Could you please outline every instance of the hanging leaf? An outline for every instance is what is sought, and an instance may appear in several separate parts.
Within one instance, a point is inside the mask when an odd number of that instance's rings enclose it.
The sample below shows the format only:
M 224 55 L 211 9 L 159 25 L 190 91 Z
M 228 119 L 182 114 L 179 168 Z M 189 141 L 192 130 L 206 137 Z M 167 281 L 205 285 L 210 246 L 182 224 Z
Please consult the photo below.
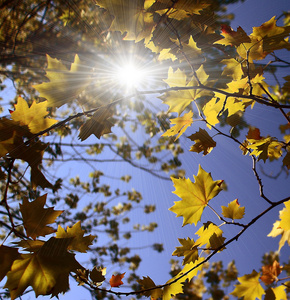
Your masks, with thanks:
M 156 299 L 161 298 L 163 293 L 162 289 L 158 288 L 155 288 L 156 286 L 153 280 L 148 276 L 147 277 L 143 277 L 143 279 L 140 279 L 136 281 L 142 286 L 142 289 L 147 290 L 145 289 L 150 289 L 149 291 L 145 291 L 141 294 L 143 294 L 147 297 L 150 297 L 151 295 L 151 299 Z M 154 288 L 156 289 L 151 289 Z
M 109 281 L 111 287 L 118 287 L 123 284 L 122 280 L 125 274 L 124 272 L 123 274 L 113 275 L 112 276 L 110 280 Z
M 206 155 L 212 151 L 212 150 L 216 145 L 216 143 L 212 138 L 207 132 L 206 130 L 199 128 L 199 131 L 193 134 L 188 137 L 191 141 L 195 142 L 195 144 L 191 146 L 190 151 L 199 153 L 203 151 L 203 155 Z
M 196 262 L 194 261 L 198 259 L 198 252 L 197 245 L 194 241 L 193 239 L 188 238 L 186 239 L 178 239 L 180 243 L 183 246 L 179 247 L 176 247 L 176 250 L 171 254 L 174 256 L 179 256 L 177 257 L 184 256 L 183 263 L 183 265 L 187 264 L 191 262 Z
M 259 278 L 267 285 L 269 285 L 278 279 L 278 277 L 281 272 L 282 267 L 280 267 L 280 263 L 275 260 L 272 265 L 270 265 L 262 266 L 262 276 Z
M 40 97 L 46 98 L 48 100 L 47 105 L 49 107 L 59 107 L 76 99 L 79 94 L 90 84 L 91 79 L 92 69 L 85 65 L 81 62 L 78 55 L 75 55 L 74 61 L 71 66 L 69 71 L 64 64 L 58 60 L 47 55 L 47 60 L 48 64 L 47 67 L 46 76 L 49 80 L 49 82 L 44 82 L 33 87 L 40 93 Z
M 94 134 L 98 139 L 105 134 L 110 133 L 111 133 L 111 127 L 115 125 L 110 121 L 107 119 L 111 118 L 114 112 L 111 107 L 101 107 L 94 113 L 92 117 L 83 124 L 80 128 L 79 138 L 82 141 L 86 140 L 91 134 Z
M 30 286 L 32 287 L 37 298 L 40 295 L 47 295 L 56 296 L 60 293 L 63 293 L 67 291 L 69 287 L 68 278 L 70 272 L 75 272 L 79 269 L 84 269 L 75 259 L 73 254 L 67 252 L 67 248 L 71 240 L 72 239 L 60 239 L 50 238 L 36 253 L 30 254 L 22 254 L 20 258 L 14 261 L 11 270 L 7 275 L 7 281 L 4 287 L 10 290 L 11 299 L 13 300 L 20 296 Z
M 234 46 L 238 46 L 242 43 L 248 43 L 251 41 L 250 39 L 243 29 L 239 26 L 237 29 L 237 31 L 234 31 L 229 25 L 223 24 L 221 27 L 222 35 L 224 38 L 219 40 L 215 42 L 215 44 L 219 44 L 227 46 L 228 45 Z
M 51 224 L 55 222 L 55 219 L 64 211 L 57 211 L 52 208 L 44 208 L 46 201 L 47 194 L 44 195 L 37 198 L 33 201 L 29 202 L 27 198 L 23 198 L 23 202 L 20 205 L 20 211 L 22 215 L 23 220 L 23 224 L 26 230 L 27 236 L 31 237 L 34 239 L 39 236 L 44 236 L 52 233 L 56 231 L 46 224 Z
M 191 182 L 190 179 L 186 179 L 182 178 L 178 179 L 172 178 L 172 180 L 176 189 L 173 193 L 180 197 L 183 200 L 175 202 L 174 201 L 175 205 L 168 209 L 177 214 L 177 217 L 182 216 L 183 218 L 183 225 L 190 224 L 194 223 L 196 225 L 198 221 L 200 221 L 202 213 L 204 209 L 212 198 L 218 195 L 218 193 L 222 190 L 219 185 L 220 181 L 213 181 L 210 173 L 208 173 L 199 166 L 199 168 L 197 176 L 194 175 L 195 183 Z
M 240 207 L 240 205 L 238 201 L 238 199 L 236 199 L 229 203 L 227 207 L 226 206 L 222 206 L 222 213 L 225 218 L 236 219 L 241 219 L 244 217 L 245 211 L 245 207 Z
M 97 285 L 98 286 L 102 284 L 102 283 L 105 279 L 106 272 L 106 268 L 98 268 L 94 267 L 92 271 L 89 274 L 90 279 L 94 282 L 93 283 Z
M 68 247 L 69 250 L 73 250 L 84 253 L 89 249 L 89 247 L 92 243 L 96 236 L 89 235 L 85 236 L 84 237 L 85 230 L 81 230 L 81 223 L 80 221 L 76 223 L 70 228 L 68 226 L 66 232 L 59 224 L 56 234 L 56 238 L 73 238 L 71 242 Z
M 15 111 L 12 111 L 11 114 L 12 119 L 17 122 L 22 126 L 27 125 L 31 133 L 35 134 L 46 129 L 50 127 L 58 121 L 53 119 L 47 118 L 48 111 L 47 110 L 47 101 L 36 103 L 35 100 L 29 108 L 28 103 L 22 98 L 18 97 L 17 103 L 15 106 Z
M 259 281 L 260 273 L 257 273 L 254 269 L 251 274 L 245 275 L 241 277 L 238 277 L 239 284 L 235 285 L 235 289 L 234 290 L 231 294 L 239 298 L 243 297 L 244 300 L 255 300 L 256 298 L 261 299 L 263 294 L 265 294 L 265 292 L 261 285 Z
M 168 129 L 162 136 L 173 136 L 177 134 L 177 136 L 175 139 L 175 141 L 180 137 L 193 122 L 192 118 L 193 116 L 193 112 L 191 111 L 189 112 L 184 114 L 184 116 L 176 118 L 170 120 L 171 122 L 171 124 L 175 124 L 175 125 Z

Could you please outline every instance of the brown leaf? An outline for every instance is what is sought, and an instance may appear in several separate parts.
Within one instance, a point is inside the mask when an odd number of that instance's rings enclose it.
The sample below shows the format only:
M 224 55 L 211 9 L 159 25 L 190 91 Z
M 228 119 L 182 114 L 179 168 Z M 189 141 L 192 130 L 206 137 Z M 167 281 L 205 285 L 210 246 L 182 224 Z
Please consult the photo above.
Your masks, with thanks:
M 278 275 L 281 273 L 281 268 L 279 262 L 278 262 L 275 260 L 272 265 L 270 265 L 262 266 L 262 276 L 259 278 L 267 285 L 268 285 L 272 283 L 276 280 L 277 280 Z
M 0 247 L 0 282 L 6 276 L 7 272 L 9 272 L 13 263 L 19 256 L 18 249 L 16 248 L 9 247 L 2 245 Z
M 56 211 L 52 208 L 44 208 L 46 201 L 47 194 L 39 197 L 30 203 L 27 198 L 24 198 L 22 204 L 20 204 L 20 211 L 22 215 L 23 219 L 23 224 L 25 228 L 27 235 L 35 239 L 39 236 L 44 236 L 52 233 L 56 230 L 46 225 L 49 224 L 54 223 L 55 219 L 64 211 Z
M 108 120 L 113 114 L 113 110 L 109 107 L 101 107 L 101 108 L 97 110 L 89 120 L 88 120 L 81 126 L 79 136 L 78 136 L 81 141 L 83 141 L 87 139 L 91 134 L 94 134 L 99 140 L 102 135 L 109 133 L 111 133 L 111 128 L 114 124 L 110 121 Z

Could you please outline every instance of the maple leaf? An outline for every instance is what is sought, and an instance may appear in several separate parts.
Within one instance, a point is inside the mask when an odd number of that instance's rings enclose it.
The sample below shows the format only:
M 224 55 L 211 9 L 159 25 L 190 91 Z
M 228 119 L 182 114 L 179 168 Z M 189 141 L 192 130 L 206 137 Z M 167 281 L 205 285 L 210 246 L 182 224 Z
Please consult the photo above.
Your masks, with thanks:
M 92 271 L 89 274 L 91 280 L 92 280 L 94 284 L 98 286 L 102 284 L 102 283 L 105 279 L 106 272 L 106 268 L 98 268 L 94 267 Z
M 240 207 L 240 205 L 238 201 L 238 199 L 236 199 L 229 203 L 227 207 L 223 206 L 222 207 L 222 213 L 224 217 L 233 219 L 242 219 L 244 216 L 245 211 L 245 207 Z
M 73 254 L 66 251 L 71 239 L 60 239 L 50 238 L 38 251 L 32 254 L 22 254 L 20 258 L 15 260 L 12 265 L 11 270 L 7 274 L 7 281 L 4 287 L 9 289 L 12 300 L 23 294 L 27 287 L 31 286 L 35 293 L 36 297 L 40 295 L 46 295 L 50 294 L 54 296 L 61 292 L 66 292 L 69 287 L 68 278 L 70 272 L 76 272 L 77 269 L 84 269 L 75 259 Z
M 152 3 L 147 1 L 147 3 L 141 0 L 136 0 L 134 4 L 130 3 L 126 0 L 122 0 L 102 1 L 97 0 L 96 3 L 101 7 L 106 9 L 110 14 L 114 16 L 114 20 L 111 24 L 110 29 L 112 31 L 119 31 L 123 34 L 126 33 L 125 39 L 130 40 L 135 40 L 135 42 L 142 41 L 140 40 L 145 39 L 145 43 L 149 42 L 153 28 L 155 24 L 153 18 L 153 13 L 146 11 L 150 7 Z
M 162 297 L 162 293 L 163 293 L 162 289 L 158 288 L 150 290 L 152 289 L 150 288 L 155 288 L 156 286 L 153 280 L 148 276 L 147 277 L 143 277 L 143 279 L 140 279 L 136 281 L 141 285 L 144 290 L 151 289 L 147 291 L 144 291 L 143 293 L 146 297 L 150 297 L 151 295 L 151 299 L 157 299 L 161 297 Z
M 250 42 L 244 43 L 239 46 L 238 45 L 237 52 L 243 59 L 247 59 L 250 63 L 253 63 L 254 60 L 260 60 L 264 59 L 267 55 L 267 54 L 263 49 L 263 43 L 261 39 L 250 35 Z
M 281 272 L 281 268 L 279 262 L 278 262 L 275 260 L 272 265 L 270 265 L 262 266 L 262 275 L 260 278 L 267 286 L 277 280 L 277 278 Z
M 205 224 L 195 233 L 200 237 L 196 240 L 195 244 L 201 246 L 206 244 L 206 248 L 211 249 L 216 249 L 220 247 L 220 246 L 224 244 L 225 239 L 222 235 L 223 231 L 217 226 L 214 224 L 210 222 L 209 222 Z
M 227 46 L 228 45 L 234 46 L 238 46 L 242 43 L 248 43 L 251 41 L 250 39 L 243 29 L 239 26 L 237 29 L 237 31 L 234 31 L 229 25 L 223 24 L 221 27 L 222 35 L 225 37 L 215 42 L 215 44 L 219 44 Z
M 71 65 L 70 70 L 67 69 L 65 65 L 60 62 L 59 60 L 52 58 L 47 54 L 47 60 L 48 64 L 47 67 L 46 76 L 49 80 L 49 82 L 44 82 L 33 87 L 40 93 L 40 97 L 44 97 L 48 100 L 47 105 L 49 107 L 59 107 L 76 99 L 79 94 L 88 86 L 91 80 L 91 69 L 81 63 L 78 55 L 75 55 L 74 61 Z
M 175 124 L 175 125 L 167 130 L 162 136 L 172 136 L 177 134 L 177 136 L 175 139 L 175 141 L 180 137 L 193 122 L 192 118 L 193 116 L 193 112 L 191 111 L 189 112 L 184 114 L 184 116 L 176 118 L 170 120 L 171 122 L 171 124 Z
M 263 51 L 266 53 L 270 53 L 276 50 L 283 49 L 287 48 L 286 49 L 290 50 L 290 46 L 289 41 L 285 39 L 289 37 L 290 30 L 290 26 L 281 26 L 283 27 L 276 26 L 276 21 L 275 16 L 268 21 L 264 23 L 260 26 L 258 27 L 253 27 L 253 33 L 250 35 L 263 41 Z
M 85 230 L 81 230 L 81 222 L 79 221 L 71 227 L 67 227 L 67 231 L 64 230 L 59 224 L 56 233 L 56 238 L 73 238 L 71 242 L 68 247 L 69 250 L 73 250 L 84 253 L 89 249 L 89 247 L 92 243 L 96 236 L 89 235 L 85 236 L 84 237 Z
M 102 135 L 109 133 L 111 133 L 111 127 L 115 125 L 110 121 L 108 120 L 113 114 L 113 110 L 109 107 L 101 107 L 94 113 L 92 117 L 83 124 L 80 128 L 79 138 L 82 141 L 86 140 L 91 134 L 94 134 L 99 140 Z
M 122 280 L 125 274 L 125 273 L 122 274 L 112 275 L 111 279 L 109 281 L 111 287 L 118 287 L 123 284 Z
M 174 256 L 179 256 L 177 257 L 184 256 L 183 263 L 183 265 L 193 262 L 198 259 L 198 251 L 197 246 L 194 241 L 193 239 L 188 238 L 186 239 L 178 239 L 180 243 L 182 246 L 180 247 L 176 247 L 176 250 L 171 254 Z
M 191 89 L 193 90 L 170 91 L 159 97 L 165 104 L 169 105 L 168 112 L 176 112 L 179 116 L 191 103 L 191 102 L 202 96 L 211 95 L 211 92 L 203 89 Z M 170 87 L 185 87 L 198 86 L 198 83 L 194 75 L 187 84 L 187 78 L 185 73 L 178 68 L 174 73 L 172 67 L 170 67 L 168 73 L 168 78 L 164 80 Z M 202 84 L 205 84 L 209 76 L 204 71 L 203 65 L 202 64 L 196 72 L 196 74 Z
M 25 228 L 27 235 L 35 239 L 39 236 L 44 236 L 52 233 L 56 230 L 46 225 L 49 224 L 54 223 L 55 219 L 64 211 L 57 211 L 52 208 L 44 208 L 46 201 L 47 194 L 44 195 L 37 198 L 33 201 L 29 202 L 27 198 L 24 198 L 22 204 L 20 204 L 20 211 L 22 215 L 24 228 Z
M 16 248 L 9 247 L 2 245 L 0 245 L 0 283 L 2 280 L 10 270 L 13 263 L 19 256 L 18 249 Z
M 42 247 L 45 242 L 40 240 L 22 240 L 19 242 L 17 242 L 17 245 L 23 248 L 27 251 L 32 252 L 36 252 Z
M 262 295 L 266 293 L 265 292 L 259 282 L 260 273 L 257 273 L 254 269 L 251 274 L 248 274 L 241 277 L 238 277 L 238 282 L 239 280 L 240 284 L 236 285 L 234 290 L 231 294 L 239 298 L 241 297 L 245 300 L 255 300 L 256 298 L 261 299 Z
M 234 80 L 240 80 L 243 75 L 243 71 L 241 65 L 241 63 L 237 60 L 233 58 L 229 59 L 225 59 L 220 62 L 227 65 L 226 66 L 223 71 L 222 74 L 222 75 L 229 76 Z
M 35 100 L 29 108 L 28 103 L 21 97 L 18 97 L 17 103 L 15 106 L 15 111 L 12 111 L 11 114 L 12 119 L 17 122 L 22 126 L 27 125 L 31 133 L 35 134 L 46 129 L 50 127 L 58 121 L 46 117 L 48 113 L 47 108 L 47 101 L 36 103 Z
M 180 197 L 183 200 L 175 202 L 174 201 L 175 205 L 168 209 L 177 214 L 177 217 L 183 216 L 183 225 L 190 224 L 194 223 L 196 225 L 198 221 L 200 221 L 201 216 L 204 209 L 212 198 L 218 195 L 218 193 L 222 190 L 219 185 L 220 181 L 213 181 L 210 173 L 208 173 L 201 168 L 200 164 L 197 176 L 194 175 L 195 183 L 191 182 L 189 178 L 188 179 L 182 178 L 178 179 L 172 178 L 172 180 L 176 189 L 173 193 Z
M 212 138 L 207 132 L 206 130 L 199 128 L 199 131 L 193 134 L 188 137 L 190 140 L 195 142 L 195 144 L 191 146 L 190 151 L 199 153 L 203 151 L 203 155 L 206 155 L 212 151 L 212 150 L 216 145 L 216 143 Z
M 286 286 L 281 285 L 273 288 L 269 287 L 266 291 L 265 300 L 271 300 L 269 299 L 278 300 L 288 300 L 288 298 L 285 290 L 286 288 Z

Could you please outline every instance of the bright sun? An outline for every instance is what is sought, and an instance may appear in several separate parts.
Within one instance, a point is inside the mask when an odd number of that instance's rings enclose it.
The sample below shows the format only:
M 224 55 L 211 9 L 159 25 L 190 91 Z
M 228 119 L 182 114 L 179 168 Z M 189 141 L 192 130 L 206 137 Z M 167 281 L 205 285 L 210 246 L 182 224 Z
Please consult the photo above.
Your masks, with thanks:
M 116 77 L 118 84 L 119 85 L 127 91 L 125 92 L 131 92 L 141 86 L 144 81 L 146 78 L 146 71 L 141 68 L 139 68 L 137 64 L 130 62 L 118 67 L 116 73 Z

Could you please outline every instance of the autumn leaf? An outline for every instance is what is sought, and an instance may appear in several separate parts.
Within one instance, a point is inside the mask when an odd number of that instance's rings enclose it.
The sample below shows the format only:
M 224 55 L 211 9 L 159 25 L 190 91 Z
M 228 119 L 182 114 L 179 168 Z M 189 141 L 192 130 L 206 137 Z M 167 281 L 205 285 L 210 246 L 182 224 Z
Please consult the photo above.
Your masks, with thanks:
M 176 112 L 179 116 L 193 101 L 202 96 L 208 95 L 212 94 L 210 92 L 204 89 L 188 89 L 190 90 L 170 91 L 159 97 L 165 104 L 169 105 L 168 112 Z M 198 86 L 198 80 L 193 76 L 187 83 L 187 78 L 185 73 L 178 68 L 174 73 L 172 67 L 170 67 L 168 73 L 168 78 L 164 80 L 170 87 L 186 87 L 190 88 L 192 86 Z M 204 70 L 203 65 L 196 71 L 196 74 L 202 84 L 206 84 L 208 77 Z
M 22 240 L 18 242 L 17 241 L 17 245 L 23 248 L 27 251 L 32 252 L 36 252 L 42 247 L 45 242 L 46 241 L 36 240 Z
M 229 59 L 225 59 L 220 62 L 227 65 L 226 66 L 223 71 L 222 74 L 222 75 L 229 76 L 234 80 L 240 80 L 243 74 L 243 69 L 242 71 L 241 63 L 237 60 L 233 58 Z
M 245 207 L 240 207 L 240 205 L 238 201 L 238 199 L 236 199 L 229 203 L 227 207 L 226 206 L 222 206 L 222 213 L 225 218 L 236 219 L 242 219 L 244 216 L 245 211 Z
M 27 287 L 31 286 L 35 292 L 36 298 L 40 295 L 46 295 L 51 294 L 52 296 L 56 296 L 61 292 L 63 293 L 67 291 L 69 287 L 68 278 L 70 272 L 76 272 L 77 269 L 84 269 L 75 259 L 73 254 L 66 251 L 71 239 L 60 239 L 50 238 L 36 253 L 30 254 L 22 254 L 20 258 L 14 261 L 11 270 L 7 274 L 7 281 L 4 287 L 9 289 L 12 300 L 23 294 Z
M 102 284 L 101 283 L 105 280 L 106 271 L 106 268 L 100 268 L 94 267 L 92 271 L 90 271 L 89 276 L 93 283 L 98 286 Z
M 10 270 L 13 263 L 20 255 L 17 248 L 7 247 L 9 246 L 0 245 L 0 283 L 2 280 Z
M 184 256 L 183 263 L 183 265 L 193 262 L 198 259 L 198 251 L 197 246 L 194 241 L 193 239 L 188 238 L 186 239 L 178 239 L 180 243 L 182 246 L 180 247 L 176 247 L 176 250 L 171 254 L 174 256 L 179 256 L 177 257 Z
M 234 31 L 229 25 L 223 24 L 221 27 L 222 35 L 224 38 L 219 40 L 215 42 L 215 44 L 219 44 L 227 46 L 228 45 L 234 46 L 238 46 L 242 43 L 248 43 L 251 41 L 250 39 L 243 29 L 239 26 L 237 29 L 237 31 Z
M 33 201 L 29 202 L 27 198 L 24 198 L 22 204 L 20 204 L 20 211 L 22 215 L 23 220 L 23 224 L 27 234 L 27 236 L 31 237 L 34 239 L 39 236 L 44 236 L 52 233 L 56 231 L 46 224 L 51 224 L 55 222 L 55 219 L 64 211 L 57 211 L 52 208 L 44 208 L 46 201 L 47 194 L 44 195 L 37 198 Z
M 48 64 L 47 67 L 46 76 L 49 80 L 49 82 L 44 82 L 33 87 L 40 93 L 40 97 L 46 98 L 48 100 L 47 105 L 49 107 L 59 107 L 76 99 L 79 94 L 88 86 L 91 80 L 91 68 L 83 64 L 80 60 L 78 55 L 75 55 L 74 61 L 71 66 L 69 71 L 64 64 L 58 60 L 47 55 L 47 60 Z
M 162 293 L 163 293 L 162 289 L 158 288 L 155 288 L 156 286 L 153 280 L 148 276 L 147 277 L 143 277 L 143 279 L 140 279 L 136 281 L 143 287 L 141 288 L 148 291 L 145 291 L 141 294 L 143 294 L 147 297 L 150 297 L 151 295 L 151 299 L 157 299 L 162 297 Z M 150 290 L 146 290 L 148 289 L 150 289 Z
M 194 223 L 196 225 L 198 221 L 200 221 L 201 216 L 204 209 L 212 198 L 218 195 L 218 193 L 222 190 L 219 185 L 220 181 L 213 181 L 210 173 L 203 170 L 200 165 L 197 176 L 194 175 L 195 182 L 194 183 L 189 179 L 182 178 L 178 179 L 172 178 L 172 180 L 176 189 L 173 193 L 180 197 L 183 200 L 175 202 L 174 201 L 175 205 L 168 209 L 177 214 L 177 217 L 183 216 L 183 225 L 190 224 Z
M 175 124 L 175 125 L 168 129 L 162 136 L 172 136 L 177 134 L 177 136 L 175 139 L 175 141 L 180 137 L 193 122 L 192 118 L 193 116 L 193 112 L 191 111 L 189 112 L 184 114 L 184 116 L 176 118 L 170 120 L 171 122 L 171 124 Z
M 216 143 L 212 138 L 207 132 L 206 130 L 199 128 L 199 131 L 193 134 L 188 137 L 190 140 L 195 142 L 195 144 L 191 146 L 190 151 L 199 153 L 203 151 L 203 155 L 206 155 L 212 151 L 212 150 L 216 145 Z
M 262 276 L 259 278 L 267 285 L 269 285 L 278 279 L 278 277 L 281 272 L 282 267 L 280 267 L 280 263 L 275 260 L 272 265 L 270 265 L 262 266 Z
M 111 279 L 109 281 L 111 287 L 118 287 L 123 284 L 122 280 L 125 274 L 125 273 L 122 274 L 112 275 Z
M 196 233 L 199 237 L 196 241 L 195 244 L 199 246 L 206 245 L 205 247 L 208 249 L 216 249 L 223 245 L 226 238 L 222 237 L 222 235 L 223 231 L 217 226 L 210 222 L 208 222 L 202 226 Z
M 281 285 L 280 286 L 274 287 L 273 288 L 269 287 L 266 291 L 265 300 L 288 300 L 288 298 L 285 290 L 286 288 L 286 286 Z M 286 285 L 288 283 L 284 284 Z
M 265 292 L 261 285 L 259 281 L 260 273 L 257 273 L 254 269 L 251 274 L 248 274 L 241 277 L 238 277 L 239 284 L 235 285 L 235 289 L 234 290 L 231 294 L 239 298 L 243 297 L 244 300 L 255 300 L 256 298 L 261 299 L 263 294 L 265 294 Z
M 111 127 L 115 125 L 110 121 L 108 120 L 113 114 L 113 110 L 109 107 L 101 107 L 94 113 L 92 117 L 83 124 L 80 128 L 79 138 L 82 141 L 86 140 L 91 134 L 94 134 L 98 139 L 105 134 L 110 133 L 111 133 Z
M 78 222 L 74 224 L 71 228 L 67 226 L 67 230 L 63 229 L 59 224 L 56 233 L 56 238 L 73 238 L 70 243 L 68 247 L 69 250 L 72 250 L 84 253 L 88 250 L 90 245 L 91 245 L 96 236 L 89 235 L 85 236 L 84 237 L 85 230 L 81 230 L 81 223 L 79 220 Z
M 31 106 L 29 107 L 27 102 L 22 97 L 18 97 L 17 103 L 15 106 L 15 111 L 12 111 L 11 114 L 12 119 L 17 122 L 22 126 L 27 125 L 31 133 L 35 134 L 46 129 L 50 127 L 58 121 L 53 119 L 47 118 L 48 113 L 47 108 L 47 101 L 37 103 L 33 101 Z

